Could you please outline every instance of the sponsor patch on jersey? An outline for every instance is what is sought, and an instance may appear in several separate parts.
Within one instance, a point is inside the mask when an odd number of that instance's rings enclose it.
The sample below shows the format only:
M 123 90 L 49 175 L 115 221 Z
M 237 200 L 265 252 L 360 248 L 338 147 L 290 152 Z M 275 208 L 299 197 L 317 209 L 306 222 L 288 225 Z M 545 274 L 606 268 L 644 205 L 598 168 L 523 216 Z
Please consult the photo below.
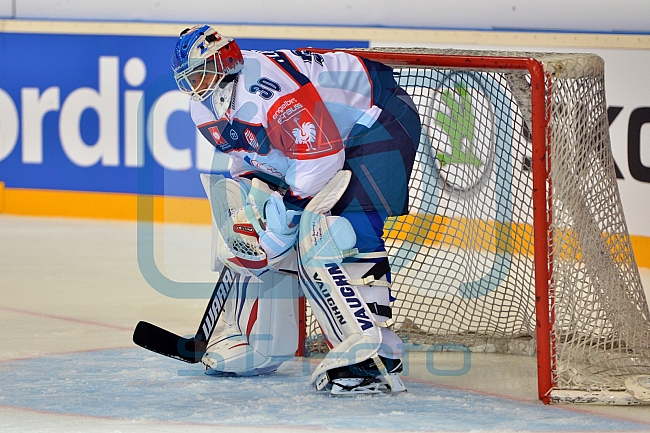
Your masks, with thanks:
M 223 138 L 219 129 L 216 125 L 207 129 L 214 140 L 217 146 L 218 145 L 226 144 L 226 140 Z
M 247 127 L 244 131 L 244 135 L 248 143 L 252 148 L 256 150 L 259 149 L 260 145 L 254 133 L 248 128 Z
M 294 97 L 283 102 L 275 111 L 272 116 L 273 120 L 280 124 L 284 123 L 288 119 L 294 115 L 298 111 L 303 108 L 303 105 L 296 100 Z

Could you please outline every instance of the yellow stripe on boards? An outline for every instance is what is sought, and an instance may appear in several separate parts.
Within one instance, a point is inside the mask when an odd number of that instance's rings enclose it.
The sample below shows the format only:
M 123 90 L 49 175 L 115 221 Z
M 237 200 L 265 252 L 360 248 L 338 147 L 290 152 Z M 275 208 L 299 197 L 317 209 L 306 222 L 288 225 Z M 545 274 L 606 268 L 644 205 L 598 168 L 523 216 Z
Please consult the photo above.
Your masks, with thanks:
M 63 217 L 128 220 L 143 220 L 164 223 L 199 224 L 211 225 L 209 202 L 206 198 L 197 198 L 111 193 L 7 188 L 0 181 L 0 213 L 29 216 Z M 491 221 L 473 221 L 462 218 L 453 218 L 436 215 L 408 215 L 403 217 L 388 219 L 385 228 L 385 237 L 420 244 L 444 244 L 461 247 L 532 255 L 532 226 L 525 224 L 508 224 Z M 637 264 L 641 267 L 650 268 L 650 237 L 640 236 L 629 236 Z M 564 234 L 565 248 L 571 249 L 570 235 Z M 569 250 L 555 253 L 572 254 L 576 253 Z
M 5 190 L 5 186 L 4 182 L 0 182 L 0 214 L 3 213 L 4 213 L 4 202 Z
M 160 196 L 148 196 L 133 194 L 107 193 L 54 190 L 22 189 L 4 188 L 4 195 L 4 212 L 8 214 L 21 215 L 126 220 L 152 220 L 158 222 L 197 224 L 210 224 L 211 220 L 209 203 L 207 198 L 195 198 Z
M 385 226 L 385 237 L 420 244 L 441 244 L 464 249 L 485 250 L 496 252 L 503 252 L 532 255 L 532 226 L 521 223 L 504 223 L 493 221 L 474 220 L 466 218 L 454 218 L 437 215 L 408 215 L 396 218 L 389 218 Z
M 413 243 L 417 245 L 439 245 L 452 246 L 457 248 L 516 254 L 533 255 L 533 225 L 522 223 L 509 223 L 448 217 L 437 215 L 407 215 L 402 217 L 390 218 L 386 222 L 384 234 L 386 238 Z M 570 230 L 556 230 L 554 254 L 568 258 L 580 259 L 581 251 L 576 233 Z M 641 267 L 650 267 L 650 237 L 638 236 L 630 236 L 630 241 L 637 265 Z M 611 248 L 612 257 L 618 262 L 624 262 L 629 257 L 625 240 L 614 234 L 603 238 Z
M 630 239 L 637 264 L 639 267 L 650 268 L 650 237 L 640 236 L 632 236 L 631 234 Z

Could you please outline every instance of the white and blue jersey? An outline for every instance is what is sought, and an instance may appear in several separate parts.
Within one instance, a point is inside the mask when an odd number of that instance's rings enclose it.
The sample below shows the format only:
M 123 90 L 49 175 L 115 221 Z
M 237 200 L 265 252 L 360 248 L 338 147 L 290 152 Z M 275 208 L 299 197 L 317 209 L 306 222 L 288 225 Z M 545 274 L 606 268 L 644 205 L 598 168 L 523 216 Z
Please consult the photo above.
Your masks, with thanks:
M 362 250 L 383 248 L 380 227 L 387 216 L 404 214 L 407 210 L 408 200 L 407 185 L 420 136 L 420 122 L 412 101 L 394 80 L 391 67 L 342 52 L 316 54 L 306 51 L 281 50 L 270 52 L 243 51 L 244 68 L 237 76 L 231 105 L 224 115 L 218 117 L 211 97 L 202 102 L 192 101 L 191 110 L 192 118 L 203 135 L 219 150 L 231 156 L 229 170 L 234 179 L 259 175 L 272 176 L 288 188 L 284 198 L 286 204 L 304 207 L 310 198 L 323 188 L 336 172 L 344 168 L 353 171 L 352 180 L 344 196 L 331 212 L 346 216 L 351 212 L 376 213 L 366 230 L 369 244 Z M 354 224 L 358 235 L 361 228 Z

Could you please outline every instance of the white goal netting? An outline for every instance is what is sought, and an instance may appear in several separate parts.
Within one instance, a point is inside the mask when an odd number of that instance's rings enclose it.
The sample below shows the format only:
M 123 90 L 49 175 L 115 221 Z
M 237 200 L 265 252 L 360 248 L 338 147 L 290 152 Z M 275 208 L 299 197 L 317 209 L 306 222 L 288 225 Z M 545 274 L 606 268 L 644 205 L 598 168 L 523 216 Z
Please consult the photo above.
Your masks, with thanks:
M 546 142 L 534 143 L 546 152 L 546 216 L 548 220 L 547 239 L 534 239 L 532 163 L 531 76 L 526 70 L 506 68 L 461 68 L 408 65 L 400 58 L 395 70 L 398 82 L 412 97 L 421 115 L 422 135 L 410 187 L 410 215 L 387 220 L 384 236 L 391 260 L 394 328 L 410 348 L 461 345 L 477 350 L 535 355 L 536 327 L 534 261 L 534 242 L 548 243 L 545 261 L 550 271 L 546 289 L 550 295 L 552 381 L 557 389 L 602 390 L 622 389 L 626 376 L 650 373 L 650 325 L 648 308 L 634 258 L 618 192 L 608 132 L 602 59 L 594 55 L 416 50 L 388 49 L 384 52 L 484 57 L 532 57 L 544 66 L 547 125 Z M 319 330 L 312 317 L 308 315 L 307 341 L 312 350 L 319 350 Z

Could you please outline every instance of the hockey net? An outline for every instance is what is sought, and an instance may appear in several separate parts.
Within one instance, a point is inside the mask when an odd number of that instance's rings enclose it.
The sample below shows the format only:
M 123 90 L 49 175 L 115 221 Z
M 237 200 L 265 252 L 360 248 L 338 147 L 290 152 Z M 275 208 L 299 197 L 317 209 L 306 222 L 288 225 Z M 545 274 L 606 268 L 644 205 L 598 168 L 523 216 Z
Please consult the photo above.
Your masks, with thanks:
M 384 235 L 391 262 L 394 329 L 410 348 L 459 346 L 477 351 L 538 355 L 539 397 L 545 401 L 590 401 L 614 402 L 611 396 L 626 389 L 625 379 L 650 373 L 650 324 L 648 308 L 632 250 L 617 186 L 606 115 L 603 60 L 596 55 L 463 51 L 389 48 L 366 50 L 356 53 L 394 66 L 399 85 L 411 95 L 421 116 L 422 134 L 410 187 L 410 215 L 388 219 Z M 308 310 L 306 345 L 308 352 L 325 348 L 318 327 Z M 635 400 L 624 393 L 623 404 Z

